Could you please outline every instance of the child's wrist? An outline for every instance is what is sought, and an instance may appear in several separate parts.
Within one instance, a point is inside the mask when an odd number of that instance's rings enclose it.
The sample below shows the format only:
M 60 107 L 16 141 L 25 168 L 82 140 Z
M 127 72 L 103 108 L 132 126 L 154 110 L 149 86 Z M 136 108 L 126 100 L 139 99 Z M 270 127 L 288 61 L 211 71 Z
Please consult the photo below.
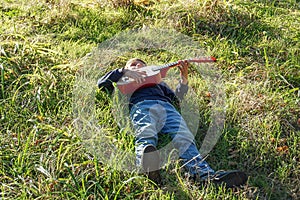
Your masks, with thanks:
M 180 83 L 186 85 L 188 84 L 188 80 L 186 79 L 182 79 L 181 78 Z

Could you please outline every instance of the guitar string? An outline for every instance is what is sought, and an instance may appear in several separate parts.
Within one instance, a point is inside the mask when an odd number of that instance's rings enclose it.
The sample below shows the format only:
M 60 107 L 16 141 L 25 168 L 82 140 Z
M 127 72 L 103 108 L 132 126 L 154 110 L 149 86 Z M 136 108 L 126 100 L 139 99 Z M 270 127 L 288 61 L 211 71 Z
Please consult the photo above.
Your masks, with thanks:
M 154 71 L 157 71 L 163 69 L 163 68 L 167 68 L 173 66 L 175 66 L 179 64 L 179 61 L 175 61 L 177 62 L 174 62 L 160 66 L 155 66 L 151 69 Z M 187 59 L 188 62 L 214 62 L 214 59 L 210 58 L 206 58 L 202 59 Z

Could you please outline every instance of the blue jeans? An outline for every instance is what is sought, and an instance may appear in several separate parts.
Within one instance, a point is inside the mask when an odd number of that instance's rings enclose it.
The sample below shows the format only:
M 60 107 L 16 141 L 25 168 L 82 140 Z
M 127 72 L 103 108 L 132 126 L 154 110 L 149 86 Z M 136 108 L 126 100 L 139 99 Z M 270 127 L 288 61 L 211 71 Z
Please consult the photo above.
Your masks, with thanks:
M 167 134 L 171 137 L 174 147 L 178 150 L 180 158 L 182 159 L 186 168 L 190 174 L 194 175 L 198 175 L 201 177 L 205 176 L 209 174 L 214 174 L 215 172 L 201 156 L 195 144 L 193 135 L 187 126 L 186 123 L 180 113 L 176 110 L 174 106 L 168 102 L 157 100 L 146 100 L 136 104 L 131 108 L 130 115 L 135 133 L 135 141 L 137 165 L 140 166 L 141 164 L 141 158 L 145 146 L 151 144 L 156 147 L 158 142 L 158 133 Z

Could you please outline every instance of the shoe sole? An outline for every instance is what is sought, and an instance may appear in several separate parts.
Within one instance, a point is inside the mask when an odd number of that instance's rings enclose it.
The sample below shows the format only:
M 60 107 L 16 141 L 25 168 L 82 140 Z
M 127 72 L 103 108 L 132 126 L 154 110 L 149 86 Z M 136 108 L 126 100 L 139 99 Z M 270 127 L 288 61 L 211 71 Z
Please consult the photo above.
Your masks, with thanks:
M 157 150 L 154 146 L 150 145 L 148 146 L 146 146 L 143 152 L 142 161 L 142 165 L 144 173 L 148 176 L 148 178 L 158 184 L 161 182 L 160 171 L 159 173 L 160 163 L 159 154 Z
M 247 175 L 243 172 L 239 171 L 233 171 L 228 173 L 223 175 L 224 176 L 214 178 L 212 181 L 216 184 L 220 185 L 224 183 L 228 189 L 229 188 L 238 187 L 246 183 L 247 179 L 248 179 Z

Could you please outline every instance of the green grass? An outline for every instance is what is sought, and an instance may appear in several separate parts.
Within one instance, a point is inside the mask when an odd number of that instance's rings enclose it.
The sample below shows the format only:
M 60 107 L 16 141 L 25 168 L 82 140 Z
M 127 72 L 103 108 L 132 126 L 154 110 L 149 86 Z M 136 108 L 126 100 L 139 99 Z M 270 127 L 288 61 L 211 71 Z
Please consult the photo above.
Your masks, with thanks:
M 1 18 L 0 23 L 0 132 L 0 199 L 300 199 L 300 167 L 300 153 L 300 49 L 300 4 L 298 0 L 274 1 L 261 0 L 253 1 L 175 1 L 169 0 L 136 2 L 119 0 L 85 1 L 72 0 L 68 1 L 4 0 L 0 7 Z M 82 139 L 74 126 L 73 103 L 73 89 L 76 79 L 76 73 L 82 68 L 84 56 L 104 41 L 123 31 L 144 26 L 159 28 L 171 28 L 192 38 L 211 55 L 219 58 L 216 66 L 222 73 L 226 98 L 226 120 L 223 134 L 206 160 L 216 169 L 242 169 L 250 176 L 247 186 L 236 190 L 227 190 L 210 185 L 198 186 L 187 179 L 176 161 L 170 161 L 162 172 L 165 185 L 159 189 L 150 181 L 135 172 L 123 171 L 100 161 L 95 153 L 82 144 Z M 108 97 L 96 91 L 97 119 L 98 123 L 105 131 L 106 136 L 119 148 L 133 151 L 132 137 L 127 137 L 127 130 L 118 127 L 111 112 L 112 104 Z M 190 78 L 190 86 L 196 94 L 201 116 L 196 141 L 200 146 L 210 121 L 210 111 L 208 91 L 209 85 L 192 67 Z M 128 57 L 139 56 L 153 63 L 168 63 L 182 58 L 169 52 L 141 50 L 122 55 L 113 63 L 122 66 Z

